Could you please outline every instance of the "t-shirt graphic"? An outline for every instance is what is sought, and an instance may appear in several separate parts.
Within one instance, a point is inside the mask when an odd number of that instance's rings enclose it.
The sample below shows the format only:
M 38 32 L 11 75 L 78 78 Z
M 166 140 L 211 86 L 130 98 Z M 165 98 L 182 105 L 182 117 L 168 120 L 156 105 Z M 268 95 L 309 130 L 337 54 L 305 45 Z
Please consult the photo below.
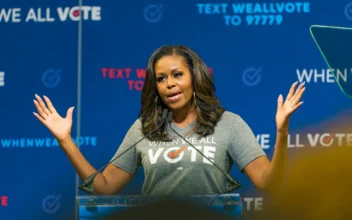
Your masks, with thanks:
M 206 195 L 223 193 L 228 185 L 227 179 L 210 161 L 214 162 L 218 166 L 226 172 L 230 172 L 233 163 L 242 171 L 247 164 L 259 156 L 265 156 L 265 153 L 257 141 L 253 133 L 247 124 L 238 115 L 226 111 L 216 126 L 213 134 L 205 137 L 201 137 L 197 134 L 192 134 L 185 136 L 192 128 L 196 124 L 196 120 L 183 129 L 171 123 L 172 128 L 186 139 L 189 143 L 184 140 L 169 128 L 166 130 L 173 141 L 168 142 L 158 141 L 151 141 L 146 138 L 122 156 L 113 162 L 114 165 L 132 174 L 136 173 L 141 166 L 143 166 L 145 178 L 142 190 L 142 195 L 151 195 L 155 196 L 168 195 Z M 118 155 L 137 141 L 143 137 L 140 120 L 136 120 L 114 156 Z M 190 142 L 194 148 L 189 144 Z

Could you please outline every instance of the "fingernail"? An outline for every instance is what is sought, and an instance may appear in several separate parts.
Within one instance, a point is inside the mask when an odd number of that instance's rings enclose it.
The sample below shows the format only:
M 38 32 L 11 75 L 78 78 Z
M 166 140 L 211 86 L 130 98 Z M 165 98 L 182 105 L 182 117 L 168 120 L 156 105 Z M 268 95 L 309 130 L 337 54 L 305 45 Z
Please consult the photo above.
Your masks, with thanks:
M 37 93 L 36 95 L 35 93 L 35 97 L 38 97 Z

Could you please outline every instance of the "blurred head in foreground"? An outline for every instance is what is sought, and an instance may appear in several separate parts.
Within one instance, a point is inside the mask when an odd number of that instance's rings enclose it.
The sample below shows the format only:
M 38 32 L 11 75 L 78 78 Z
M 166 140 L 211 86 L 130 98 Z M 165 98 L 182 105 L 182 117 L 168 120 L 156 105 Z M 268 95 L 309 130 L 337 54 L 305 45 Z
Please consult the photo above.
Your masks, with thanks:
M 328 147 L 324 147 L 320 146 L 303 148 L 299 153 L 294 156 L 294 159 L 288 168 L 287 178 L 283 187 L 273 196 L 268 199 L 263 212 L 257 215 L 255 219 L 348 219 L 352 219 L 352 207 L 351 209 L 352 195 L 351 191 L 352 183 L 352 120 L 351 113 L 331 123 L 320 127 L 320 132 L 335 132 L 344 136 L 339 141 L 337 137 L 332 140 L 332 145 Z

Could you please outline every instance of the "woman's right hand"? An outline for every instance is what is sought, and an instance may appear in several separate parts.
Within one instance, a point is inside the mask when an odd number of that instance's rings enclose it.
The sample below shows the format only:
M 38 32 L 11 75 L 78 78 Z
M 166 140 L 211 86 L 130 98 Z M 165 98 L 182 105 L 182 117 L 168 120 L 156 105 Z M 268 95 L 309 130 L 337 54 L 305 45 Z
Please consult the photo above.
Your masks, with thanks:
M 62 118 L 56 111 L 56 110 L 48 97 L 44 96 L 43 96 L 45 100 L 46 104 L 44 102 L 38 95 L 35 95 L 36 99 L 34 99 L 34 103 L 38 113 L 33 112 L 37 119 L 44 124 L 59 142 L 68 139 L 66 138 L 71 138 L 72 118 L 73 111 L 74 107 L 70 107 L 67 111 L 66 118 Z

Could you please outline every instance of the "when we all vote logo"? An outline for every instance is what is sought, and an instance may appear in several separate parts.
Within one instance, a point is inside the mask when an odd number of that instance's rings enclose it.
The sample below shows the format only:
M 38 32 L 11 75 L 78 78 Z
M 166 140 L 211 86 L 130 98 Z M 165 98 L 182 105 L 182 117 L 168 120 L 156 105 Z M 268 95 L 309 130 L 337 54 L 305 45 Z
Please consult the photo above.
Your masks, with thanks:
M 4 8 L 0 9 L 0 23 L 10 23 L 33 22 L 53 22 L 58 21 L 62 22 L 69 21 L 79 21 L 80 19 L 84 20 L 99 21 L 101 20 L 101 6 L 75 6 L 73 7 L 41 8 L 31 8 L 27 9 L 17 8 Z

